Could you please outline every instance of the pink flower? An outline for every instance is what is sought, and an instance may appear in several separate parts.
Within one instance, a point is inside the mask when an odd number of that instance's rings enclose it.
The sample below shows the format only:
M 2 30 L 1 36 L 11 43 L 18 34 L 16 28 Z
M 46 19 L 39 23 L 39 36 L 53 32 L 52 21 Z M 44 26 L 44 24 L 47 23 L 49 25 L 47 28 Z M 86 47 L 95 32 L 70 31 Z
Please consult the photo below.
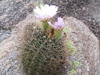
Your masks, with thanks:
M 37 8 L 33 10 L 35 13 L 35 17 L 41 19 L 42 20 L 46 19 L 50 19 L 51 18 L 57 14 L 57 11 L 58 7 L 54 5 L 50 5 L 50 6 L 46 4 L 43 6 L 44 5 L 40 5 L 40 9 L 39 7 L 35 7 Z
M 59 17 L 58 16 L 58 20 L 59 21 L 55 22 L 54 26 L 53 24 L 50 23 L 52 22 L 48 22 L 49 24 L 50 25 L 56 29 L 62 29 L 65 25 L 63 21 L 63 18 Z

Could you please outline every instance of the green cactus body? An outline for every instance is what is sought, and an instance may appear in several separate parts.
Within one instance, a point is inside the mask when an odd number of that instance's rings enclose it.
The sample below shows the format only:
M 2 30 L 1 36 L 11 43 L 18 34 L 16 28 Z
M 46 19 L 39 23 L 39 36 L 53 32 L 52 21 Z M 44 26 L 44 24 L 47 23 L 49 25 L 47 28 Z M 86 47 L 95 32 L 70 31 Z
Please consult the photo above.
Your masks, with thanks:
M 48 21 L 44 21 L 42 22 L 43 28 L 45 30 L 45 32 L 48 27 L 49 26 Z
M 67 40 L 66 36 L 63 37 L 62 35 L 61 39 L 51 38 L 49 37 L 49 33 L 48 35 L 44 30 L 39 29 L 38 25 L 34 30 L 34 24 L 30 24 L 30 25 L 26 27 L 25 32 L 25 38 L 24 36 L 25 41 L 26 45 L 25 43 L 25 48 L 22 55 L 22 62 L 24 67 L 24 71 L 28 74 L 26 75 L 56 75 L 56 73 L 60 71 L 63 67 L 63 66 L 66 62 L 66 57 L 70 55 L 71 55 L 72 52 L 76 50 L 74 49 L 73 51 L 74 46 L 73 48 L 72 43 Z
M 55 39 L 59 39 L 60 38 L 62 33 L 62 29 L 56 29 L 54 33 Z
M 37 29 L 32 30 L 34 31 L 34 32 L 32 36 L 30 37 L 31 39 L 28 45 L 26 45 L 26 47 L 23 53 L 23 63 L 22 61 L 25 71 L 30 75 L 52 75 L 58 72 L 61 68 L 65 61 L 66 53 L 63 47 L 64 47 L 63 42 L 62 44 L 62 40 L 56 40 L 58 41 L 54 40 L 56 39 L 48 38 L 48 36 L 45 32 L 40 29 L 37 28 Z

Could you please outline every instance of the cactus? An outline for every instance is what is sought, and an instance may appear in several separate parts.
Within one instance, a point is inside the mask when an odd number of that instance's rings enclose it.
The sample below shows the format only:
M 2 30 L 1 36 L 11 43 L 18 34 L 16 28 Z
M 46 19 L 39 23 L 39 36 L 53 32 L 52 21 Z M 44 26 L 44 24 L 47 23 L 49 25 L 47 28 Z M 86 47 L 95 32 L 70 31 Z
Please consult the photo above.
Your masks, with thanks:
M 47 33 L 44 32 L 44 31 L 37 27 L 38 28 L 32 29 L 32 27 L 30 26 L 26 29 L 30 29 L 26 32 L 29 32 L 29 34 L 26 35 L 29 35 L 30 33 L 30 38 L 29 36 L 28 39 L 25 41 L 29 43 L 26 46 L 22 56 L 23 58 L 22 62 L 24 67 L 25 72 L 29 73 L 27 74 L 30 75 L 54 75 L 52 74 L 56 75 L 57 72 L 61 70 L 62 67 L 65 62 L 65 58 L 67 53 L 64 49 L 64 47 L 63 40 L 59 39 L 60 40 L 56 40 L 53 38 L 49 38 Z

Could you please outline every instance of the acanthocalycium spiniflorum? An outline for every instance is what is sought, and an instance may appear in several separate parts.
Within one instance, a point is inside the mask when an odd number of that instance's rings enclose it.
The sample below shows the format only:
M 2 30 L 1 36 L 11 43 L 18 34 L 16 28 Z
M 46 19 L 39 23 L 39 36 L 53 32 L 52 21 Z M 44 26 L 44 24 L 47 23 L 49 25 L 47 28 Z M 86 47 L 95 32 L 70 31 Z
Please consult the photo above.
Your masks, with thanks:
M 39 27 L 39 24 L 37 27 L 34 23 L 27 25 L 27 26 L 25 30 L 27 31 L 25 32 L 27 36 L 30 36 L 24 41 L 28 44 L 25 45 L 25 48 L 23 52 L 22 58 L 22 62 L 24 67 L 25 72 L 29 75 L 51 75 L 55 74 L 54 75 L 59 71 L 60 71 L 66 61 L 66 57 L 70 54 L 67 53 L 70 52 L 71 48 L 64 48 L 67 47 L 67 44 L 65 44 L 65 39 L 64 39 L 62 34 L 63 30 L 63 29 L 65 26 L 64 21 L 63 23 L 63 18 L 59 17 L 58 16 L 57 22 L 56 22 L 53 24 L 50 22 L 51 18 L 57 14 L 57 11 L 58 7 L 54 5 L 50 5 L 50 6 L 46 4 L 44 5 L 40 5 L 40 7 L 36 7 L 34 10 L 35 14 L 34 16 L 42 21 L 42 27 L 44 28 Z M 33 27 L 35 26 L 36 28 Z M 54 12 L 51 12 L 52 11 Z M 68 49 L 70 50 L 67 50 Z

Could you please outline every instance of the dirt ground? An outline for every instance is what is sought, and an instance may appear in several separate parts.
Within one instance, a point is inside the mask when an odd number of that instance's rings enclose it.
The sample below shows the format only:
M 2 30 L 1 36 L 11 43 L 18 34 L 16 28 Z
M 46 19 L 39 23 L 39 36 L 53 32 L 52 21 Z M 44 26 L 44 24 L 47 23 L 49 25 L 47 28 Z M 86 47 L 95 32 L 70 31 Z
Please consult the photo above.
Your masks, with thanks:
M 100 25 L 98 21 L 93 17 L 93 15 L 96 16 L 94 15 L 98 16 L 98 14 L 97 13 L 91 14 L 92 11 L 94 11 L 96 10 L 92 8 L 90 12 L 90 8 L 93 7 L 97 8 L 98 6 L 95 6 L 96 4 L 97 3 L 99 2 L 100 3 L 100 0 L 94 0 L 96 1 L 92 0 L 43 0 L 45 5 L 46 4 L 52 5 L 53 4 L 58 6 L 59 7 L 57 16 L 58 16 L 62 17 L 66 15 L 67 16 L 72 16 L 84 22 L 89 28 L 96 36 L 100 41 Z M 95 5 L 93 4 L 95 3 Z M 100 11 L 99 12 L 100 14 Z M 100 7 L 100 5 L 99 6 Z

